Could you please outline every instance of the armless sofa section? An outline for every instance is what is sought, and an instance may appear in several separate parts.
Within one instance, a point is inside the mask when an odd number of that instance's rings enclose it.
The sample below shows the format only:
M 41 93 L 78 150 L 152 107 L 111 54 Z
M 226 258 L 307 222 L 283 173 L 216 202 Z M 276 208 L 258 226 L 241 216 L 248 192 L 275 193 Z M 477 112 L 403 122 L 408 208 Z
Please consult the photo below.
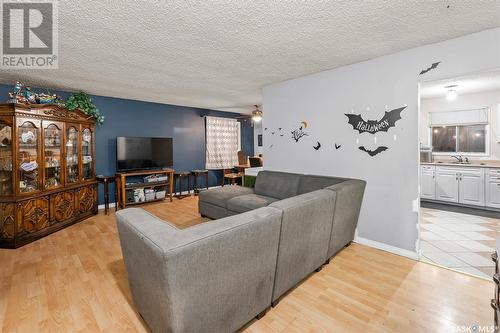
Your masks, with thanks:
M 234 332 L 267 308 L 271 302 L 274 283 L 282 212 L 278 209 L 267 207 L 180 230 L 141 209 L 133 208 L 121 210 L 116 214 L 121 246 L 134 302 L 138 310 L 153 332 Z
M 119 211 L 116 215 L 120 241 L 135 305 L 153 332 L 234 332 L 277 301 L 283 295 L 353 240 L 366 182 L 359 180 L 268 171 L 258 173 L 254 189 L 230 186 L 203 191 L 199 197 L 199 213 L 216 220 L 180 230 L 141 209 L 127 209 Z

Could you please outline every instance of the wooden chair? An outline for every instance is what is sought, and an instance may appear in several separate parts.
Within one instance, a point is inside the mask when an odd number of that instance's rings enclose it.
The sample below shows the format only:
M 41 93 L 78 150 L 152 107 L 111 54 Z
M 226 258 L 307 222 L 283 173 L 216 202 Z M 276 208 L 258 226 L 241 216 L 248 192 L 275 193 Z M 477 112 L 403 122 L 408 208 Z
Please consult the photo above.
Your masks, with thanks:
M 237 184 L 235 183 L 238 182 L 238 181 L 242 183 L 243 173 L 239 172 L 234 172 L 234 169 L 223 169 L 222 172 L 222 184 L 220 185 L 224 186 L 227 179 L 229 181 L 231 185 Z
M 238 165 L 244 165 L 248 164 L 247 157 L 247 156 L 244 151 L 238 151 Z

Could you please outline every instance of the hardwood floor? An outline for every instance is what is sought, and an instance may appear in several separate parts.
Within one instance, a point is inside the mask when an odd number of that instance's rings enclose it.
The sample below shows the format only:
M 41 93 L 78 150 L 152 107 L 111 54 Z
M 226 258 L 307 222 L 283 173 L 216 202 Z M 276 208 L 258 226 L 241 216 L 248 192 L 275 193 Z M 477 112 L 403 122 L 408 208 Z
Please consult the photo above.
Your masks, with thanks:
M 249 323 L 243 330 L 250 333 L 261 332 L 457 332 L 456 326 L 476 324 L 490 326 L 493 320 L 489 302 L 493 294 L 493 283 L 424 263 L 411 260 L 357 244 L 353 244 L 345 249 L 318 273 L 314 274 L 292 291 L 260 320 Z M 101 214 L 16 250 L 0 250 L 0 326 L 4 332 L 148 332 L 147 327 L 135 310 L 128 287 L 126 273 L 122 258 L 113 214 L 107 217 Z M 151 204 L 143 208 L 173 222 L 180 228 L 205 221 L 196 212 L 197 198 L 191 198 Z

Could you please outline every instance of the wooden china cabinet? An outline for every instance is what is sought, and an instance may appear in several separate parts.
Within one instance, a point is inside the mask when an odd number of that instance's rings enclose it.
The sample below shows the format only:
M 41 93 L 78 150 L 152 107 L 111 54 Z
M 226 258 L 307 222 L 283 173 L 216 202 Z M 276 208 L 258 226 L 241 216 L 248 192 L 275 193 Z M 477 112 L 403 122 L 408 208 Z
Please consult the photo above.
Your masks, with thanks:
M 95 119 L 79 111 L 69 111 L 64 107 L 53 105 L 0 104 L 0 248 L 17 248 L 97 213 L 97 183 L 95 179 L 94 142 L 94 133 Z

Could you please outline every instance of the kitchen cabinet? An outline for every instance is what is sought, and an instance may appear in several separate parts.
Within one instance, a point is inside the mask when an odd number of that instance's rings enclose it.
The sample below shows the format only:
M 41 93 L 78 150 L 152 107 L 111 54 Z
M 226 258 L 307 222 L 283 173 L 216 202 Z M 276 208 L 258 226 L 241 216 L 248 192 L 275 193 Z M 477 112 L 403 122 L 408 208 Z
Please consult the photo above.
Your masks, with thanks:
M 487 169 L 486 172 L 485 190 L 486 199 L 485 197 L 486 203 L 484 204 L 488 207 L 496 208 L 500 208 L 500 169 Z
M 435 166 L 426 165 L 421 166 L 420 194 L 421 198 L 430 199 L 436 199 L 435 184 L 436 184 L 435 179 Z
M 421 198 L 452 203 L 459 203 L 467 205 L 485 206 L 485 172 L 484 168 L 476 167 L 468 167 L 437 166 L 433 169 L 430 165 L 421 165 Z M 498 194 L 498 207 L 500 207 L 500 193 L 492 192 L 489 196 L 494 197 Z M 500 171 L 498 174 L 498 183 L 500 183 Z M 500 192 L 500 185 L 496 185 L 498 189 Z
M 450 168 L 437 167 L 435 172 L 436 200 L 458 203 L 459 200 L 458 195 L 458 170 Z
M 484 197 L 485 192 L 484 169 L 482 168 L 475 168 L 468 167 L 462 168 L 459 172 L 459 196 L 459 202 L 464 204 L 473 205 L 484 206 L 485 202 Z
M 459 204 L 469 205 L 500 209 L 500 168 L 492 168 L 475 166 L 431 165 L 423 164 L 420 168 L 420 197 L 423 199 Z

